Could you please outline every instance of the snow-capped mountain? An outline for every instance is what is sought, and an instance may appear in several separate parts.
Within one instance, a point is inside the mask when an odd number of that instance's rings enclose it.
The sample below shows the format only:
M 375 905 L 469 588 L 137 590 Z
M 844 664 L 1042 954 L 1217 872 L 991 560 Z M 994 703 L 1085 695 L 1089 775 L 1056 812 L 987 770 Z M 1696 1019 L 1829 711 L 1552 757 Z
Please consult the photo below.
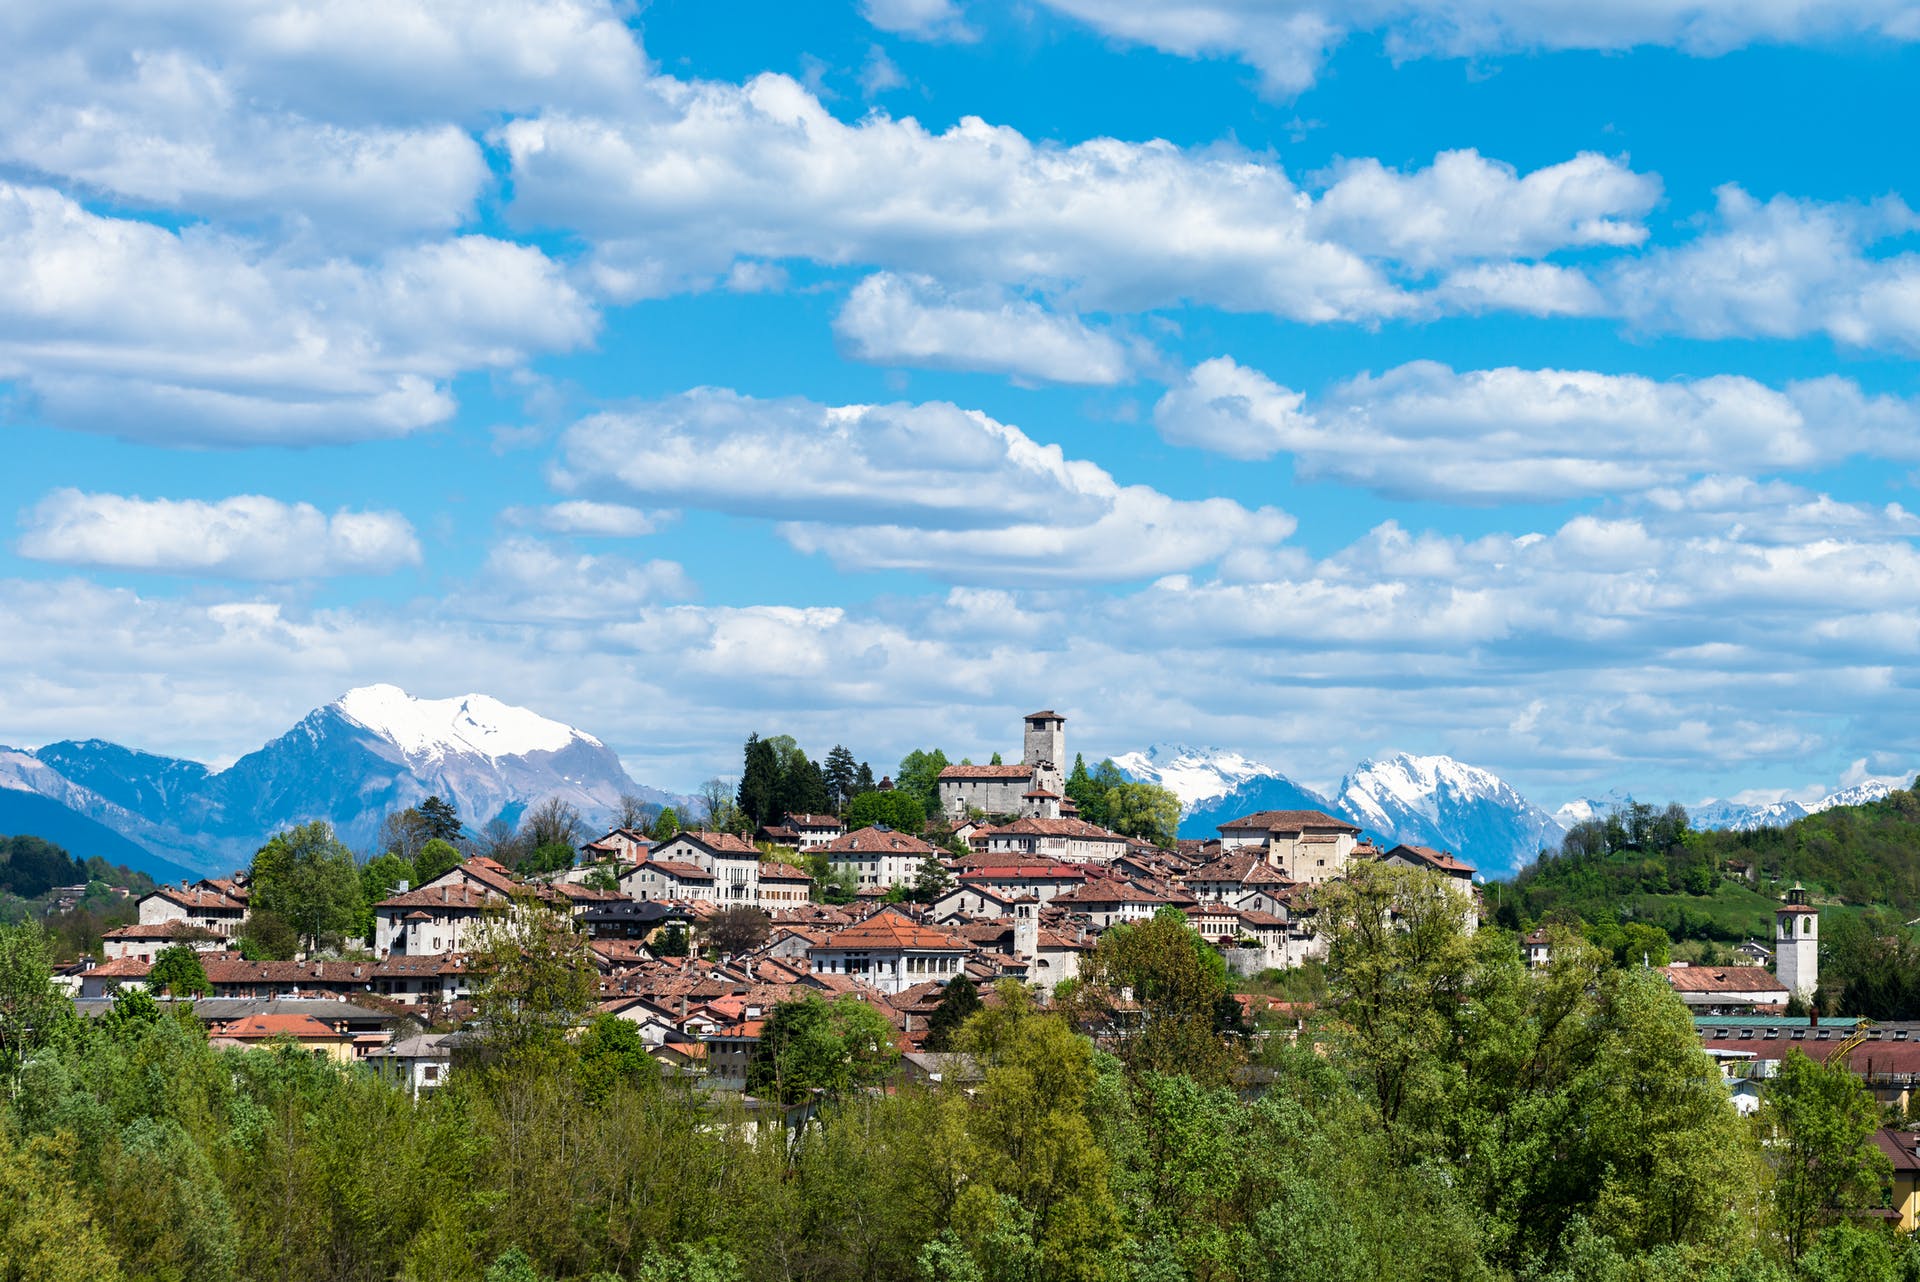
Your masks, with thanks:
M 269 834 L 295 824 L 325 819 L 351 847 L 370 847 L 385 815 L 436 793 L 454 803 L 472 831 L 498 816 L 514 822 L 528 806 L 557 795 L 596 824 L 617 808 L 624 793 L 666 805 L 685 800 L 634 783 L 605 743 L 579 730 L 479 693 L 439 700 L 415 698 L 394 686 L 358 688 L 308 715 L 285 734 L 217 773 L 193 762 L 142 753 L 99 740 L 69 741 L 0 759 L 0 783 L 39 793 L 154 853 L 205 871 L 226 871 L 244 862 Z
M 1807 813 L 1817 813 L 1838 806 L 1854 806 L 1884 800 L 1890 795 L 1892 788 L 1888 783 L 1875 779 L 1830 793 L 1818 801 L 1806 807 Z
M 1492 773 L 1445 756 L 1418 756 L 1403 753 L 1378 761 L 1364 761 L 1343 779 L 1334 799 L 1352 820 L 1386 841 L 1423 845 L 1454 852 L 1489 877 L 1502 876 L 1533 860 L 1543 848 L 1556 847 L 1565 834 L 1561 824 Z
M 1782 827 L 1807 815 L 1809 810 L 1793 800 L 1753 804 L 1714 799 L 1688 809 L 1691 826 L 1699 830 L 1752 831 L 1763 828 Z
M 1616 788 L 1610 790 L 1600 798 L 1577 798 L 1562 805 L 1553 812 L 1553 818 L 1564 829 L 1570 829 L 1576 824 L 1595 819 L 1603 819 L 1615 811 L 1623 809 L 1632 804 L 1634 799 L 1631 795 Z
M 1199 749 L 1179 744 L 1156 744 L 1143 751 L 1133 751 L 1114 758 L 1114 764 L 1134 782 L 1152 783 L 1166 788 L 1178 796 L 1185 810 L 1229 793 L 1251 781 L 1263 778 L 1282 778 L 1279 771 L 1234 752 L 1215 748 Z
M 1184 803 L 1179 833 L 1184 837 L 1214 837 L 1219 823 L 1260 810 L 1315 809 L 1349 819 L 1386 844 L 1420 844 L 1454 852 L 1492 878 L 1533 859 L 1541 848 L 1555 846 L 1564 834 L 1561 825 L 1493 774 L 1443 756 L 1421 757 L 1402 755 L 1358 765 L 1332 799 L 1291 779 L 1276 768 L 1233 752 L 1160 745 L 1114 758 L 1115 763 L 1134 781 L 1157 783 L 1175 792 Z

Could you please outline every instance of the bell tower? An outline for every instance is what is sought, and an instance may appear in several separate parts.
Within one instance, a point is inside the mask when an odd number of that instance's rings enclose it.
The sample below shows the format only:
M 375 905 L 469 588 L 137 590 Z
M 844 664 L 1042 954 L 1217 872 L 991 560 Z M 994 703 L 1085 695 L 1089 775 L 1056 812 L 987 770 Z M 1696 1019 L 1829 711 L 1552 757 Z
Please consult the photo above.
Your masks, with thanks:
M 1063 791 L 1065 767 L 1064 717 L 1049 709 L 1030 714 L 1024 720 L 1023 764 L 1034 768 L 1034 787 L 1058 794 Z
M 1776 909 L 1775 972 L 1780 983 L 1792 994 L 1799 994 L 1803 1000 L 1810 999 L 1818 983 L 1818 910 L 1807 903 L 1807 892 L 1797 883 L 1787 892 L 1784 902 Z

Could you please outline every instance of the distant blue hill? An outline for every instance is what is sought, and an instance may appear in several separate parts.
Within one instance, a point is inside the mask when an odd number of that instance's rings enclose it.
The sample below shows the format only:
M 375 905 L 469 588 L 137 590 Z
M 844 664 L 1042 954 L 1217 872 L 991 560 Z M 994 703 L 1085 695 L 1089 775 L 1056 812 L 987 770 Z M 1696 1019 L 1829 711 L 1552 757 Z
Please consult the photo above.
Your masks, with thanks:
M 59 846 L 81 861 L 97 855 L 111 863 L 139 871 L 162 883 L 197 879 L 197 874 L 152 853 L 108 827 L 43 796 L 16 789 L 0 789 L 0 835 L 34 835 Z

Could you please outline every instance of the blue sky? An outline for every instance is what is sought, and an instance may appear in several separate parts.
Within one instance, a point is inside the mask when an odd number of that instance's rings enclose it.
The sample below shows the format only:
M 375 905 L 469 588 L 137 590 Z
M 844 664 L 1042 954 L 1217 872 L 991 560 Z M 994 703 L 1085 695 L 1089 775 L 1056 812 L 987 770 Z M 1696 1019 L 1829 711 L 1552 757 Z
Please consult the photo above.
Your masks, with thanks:
M 913 746 L 1008 750 L 1028 705 L 1065 710 L 1073 745 L 1104 756 L 1162 739 L 1235 748 L 1323 787 L 1365 755 L 1443 751 L 1497 771 L 1544 805 L 1617 787 L 1657 798 L 1804 796 L 1920 764 L 1913 665 L 1919 647 L 1920 245 L 1909 86 L 1920 77 L 1920 8 L 1906 3 L 1188 0 L 867 0 L 809 5 L 269 0 L 72 7 L 28 0 L 0 17 L 0 385 L 11 530 L 0 546 L 0 742 L 92 735 L 223 763 L 349 687 L 387 680 L 429 697 L 479 689 L 584 727 L 617 747 L 639 779 L 676 789 L 730 768 L 747 731 L 791 732 L 818 753 L 841 741 L 882 767 Z

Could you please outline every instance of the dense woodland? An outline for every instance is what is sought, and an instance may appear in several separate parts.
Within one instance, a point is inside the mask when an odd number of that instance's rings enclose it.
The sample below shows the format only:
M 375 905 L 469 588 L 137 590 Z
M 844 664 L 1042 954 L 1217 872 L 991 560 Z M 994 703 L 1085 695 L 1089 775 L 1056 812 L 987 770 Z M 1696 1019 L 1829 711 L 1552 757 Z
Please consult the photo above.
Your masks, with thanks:
M 1105 933 L 1081 981 L 1049 1008 L 1008 987 L 950 1023 L 950 1046 L 970 1057 L 943 1087 L 904 1083 L 890 1048 L 844 1006 L 813 1000 L 777 1009 L 756 1079 L 765 1098 L 790 1104 L 754 1115 L 657 1070 L 630 1024 L 593 1013 L 592 974 L 577 937 L 556 918 L 502 919 L 484 943 L 479 1039 L 444 1089 L 418 1101 L 362 1068 L 340 1069 L 290 1049 L 216 1051 L 184 1009 L 128 994 L 104 1017 L 81 1018 L 49 988 L 45 939 L 30 925 L 0 933 L 0 1279 L 594 1279 L 1028 1281 L 1040 1280 L 1681 1279 L 1890 1279 L 1920 1276 L 1920 1255 L 1856 1210 L 1880 1204 L 1888 1172 L 1867 1137 L 1880 1118 L 1850 1077 L 1791 1058 L 1756 1124 L 1737 1117 L 1679 1002 L 1660 980 L 1564 935 L 1549 971 L 1527 972 L 1506 931 L 1463 932 L 1454 901 L 1422 875 L 1373 869 L 1330 893 L 1326 1007 L 1294 1040 L 1291 1025 L 1242 1031 L 1216 958 L 1175 913 Z

